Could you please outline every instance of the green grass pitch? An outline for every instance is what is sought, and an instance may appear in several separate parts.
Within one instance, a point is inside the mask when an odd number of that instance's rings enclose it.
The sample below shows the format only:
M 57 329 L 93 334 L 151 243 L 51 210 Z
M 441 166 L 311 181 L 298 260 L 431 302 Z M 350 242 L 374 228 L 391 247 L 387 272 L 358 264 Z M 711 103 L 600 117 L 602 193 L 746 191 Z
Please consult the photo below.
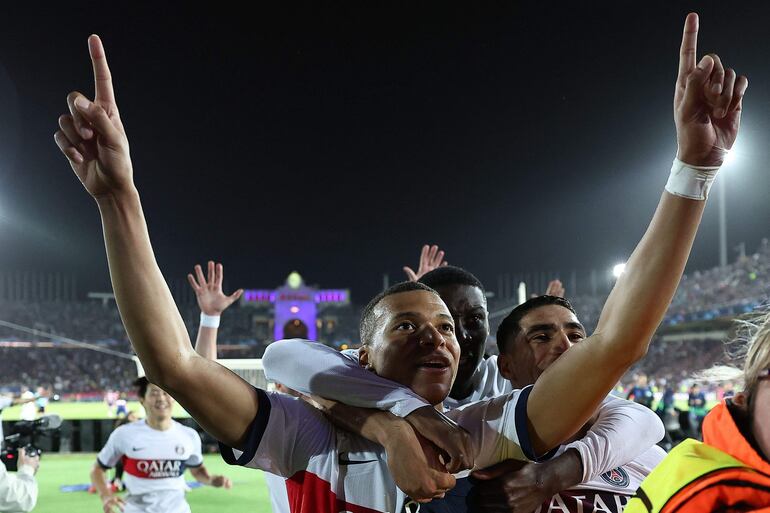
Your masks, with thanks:
M 65 420 L 92 419 L 106 419 L 111 418 L 109 409 L 105 403 L 101 402 L 50 402 L 46 409 L 46 413 L 58 414 Z M 18 420 L 22 406 L 14 406 L 3 410 L 3 420 L 7 421 Z M 137 402 L 128 402 L 128 411 L 135 410 L 140 417 L 144 417 L 144 411 L 141 405 Z M 174 404 L 173 416 L 177 418 L 182 417 L 190 417 L 179 404 Z
M 233 481 L 233 489 L 227 490 L 205 487 L 195 488 L 186 495 L 193 513 L 271 513 L 271 508 L 267 489 L 262 471 L 227 465 L 218 455 L 205 455 L 205 465 L 212 474 L 224 474 Z M 68 455 L 44 454 L 37 477 L 39 484 L 39 497 L 34 513 L 89 512 L 101 512 L 102 508 L 98 495 L 81 492 L 60 492 L 61 485 L 85 484 L 89 482 L 89 473 L 97 456 L 92 453 L 81 453 Z M 184 476 L 187 481 L 194 480 L 188 471 Z

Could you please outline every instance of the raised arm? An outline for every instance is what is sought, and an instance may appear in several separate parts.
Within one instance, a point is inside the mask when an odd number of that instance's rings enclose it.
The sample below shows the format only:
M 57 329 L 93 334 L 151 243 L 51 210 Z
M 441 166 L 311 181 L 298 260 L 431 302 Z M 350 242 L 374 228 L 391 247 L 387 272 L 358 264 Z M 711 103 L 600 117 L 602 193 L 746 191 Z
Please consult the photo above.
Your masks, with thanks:
M 695 66 L 698 16 L 690 13 L 685 23 L 674 108 L 679 149 L 671 177 L 649 227 L 628 261 L 625 271 L 618 280 L 605 305 L 595 334 L 574 347 L 551 366 L 537 381 L 528 402 L 528 422 L 535 451 L 543 452 L 559 444 L 579 429 L 630 365 L 644 356 L 651 338 L 663 317 L 683 272 L 705 205 L 705 188 L 737 137 L 743 95 L 748 84 L 744 76 L 736 79 L 735 71 L 724 71 L 717 57 L 706 56 Z
M 227 369 L 198 355 L 192 347 L 183 322 L 155 259 L 137 189 L 134 184 L 128 141 L 116 104 L 110 72 L 101 41 L 96 35 L 89 37 L 89 48 L 93 65 L 96 89 L 94 102 L 77 92 L 70 93 L 67 98 L 70 113 L 59 118 L 60 130 L 56 132 L 55 139 L 80 181 L 95 200 L 100 211 L 112 283 L 120 313 L 133 347 L 142 363 L 149 380 L 170 393 L 196 420 L 204 429 L 224 443 L 234 447 L 242 447 L 249 426 L 256 416 L 258 403 L 255 390 L 249 384 Z
M 207 266 L 208 280 L 204 275 L 200 265 L 194 266 L 195 276 L 191 273 L 186 276 L 195 294 L 198 305 L 201 311 L 201 316 L 199 328 L 195 344 L 195 350 L 202 356 L 210 360 L 217 361 L 217 350 L 216 346 L 218 330 L 221 314 L 243 295 L 243 289 L 239 289 L 229 296 L 224 294 L 222 287 L 223 279 L 223 265 L 209 260 Z
M 439 267 L 448 265 L 448 262 L 444 260 L 445 252 L 436 245 L 430 246 L 426 244 L 422 248 L 417 272 L 408 266 L 404 266 L 403 269 L 406 274 L 409 281 L 417 281 L 425 274 Z
M 411 390 L 398 383 L 379 376 L 363 368 L 357 361 L 324 344 L 300 339 L 288 339 L 275 342 L 267 347 L 262 360 L 267 379 L 281 383 L 305 395 L 318 396 L 358 407 L 386 410 L 399 417 L 405 417 L 417 409 L 429 404 Z

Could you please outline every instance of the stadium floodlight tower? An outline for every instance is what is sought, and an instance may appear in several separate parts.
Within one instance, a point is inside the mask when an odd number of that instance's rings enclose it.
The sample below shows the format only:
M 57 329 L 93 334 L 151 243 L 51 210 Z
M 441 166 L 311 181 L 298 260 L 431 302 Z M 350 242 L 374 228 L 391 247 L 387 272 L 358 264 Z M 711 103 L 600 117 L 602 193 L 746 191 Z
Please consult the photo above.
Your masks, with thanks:
M 718 181 L 718 190 L 719 232 L 719 263 L 721 267 L 727 266 L 728 261 L 727 248 L 726 191 L 726 177 L 722 176 Z M 733 167 L 736 161 L 736 154 L 734 150 L 727 150 L 724 159 L 723 165 L 729 169 Z
M 284 285 L 274 290 L 245 290 L 241 301 L 244 305 L 255 306 L 273 306 L 273 328 L 274 340 L 280 340 L 286 338 L 303 338 L 311 340 L 318 340 L 319 311 L 327 305 L 343 306 L 349 304 L 349 291 L 341 289 L 335 290 L 321 290 L 306 285 L 299 273 L 293 272 L 288 276 Z

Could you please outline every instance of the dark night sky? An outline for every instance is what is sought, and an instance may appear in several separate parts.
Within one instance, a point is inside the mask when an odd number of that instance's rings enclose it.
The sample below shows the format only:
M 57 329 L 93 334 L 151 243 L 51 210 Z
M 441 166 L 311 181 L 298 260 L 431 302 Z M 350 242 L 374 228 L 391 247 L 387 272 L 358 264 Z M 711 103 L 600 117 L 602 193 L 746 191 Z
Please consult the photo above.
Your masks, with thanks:
M 671 105 L 683 19 L 692 8 L 701 14 L 699 53 L 714 51 L 750 80 L 736 166 L 727 170 L 730 244 L 745 241 L 751 251 L 770 233 L 770 135 L 769 3 L 724 2 L 617 2 L 560 8 L 531 4 L 451 7 L 445 4 L 416 3 L 365 8 L 356 3 L 251 12 L 218 3 L 197 11 L 186 7 L 115 7 L 102 1 L 36 9 L 5 6 L 0 27 L 0 268 L 78 272 L 82 289 L 105 290 L 108 279 L 97 210 L 56 148 L 52 135 L 70 89 L 93 94 L 86 36 L 98 32 L 104 39 L 132 151 L 135 173 L 161 268 L 169 279 L 181 278 L 195 264 L 211 257 L 225 262 L 230 284 L 271 288 L 296 268 L 313 284 L 352 288 L 356 301 L 364 301 L 381 286 L 383 272 L 400 279 L 402 264 L 415 265 L 420 244 L 433 241 L 447 249 L 449 262 L 467 267 L 494 289 L 498 273 L 605 268 L 628 256 L 646 226 L 666 179 L 676 147 Z M 689 268 L 707 268 L 717 263 L 717 201 L 713 196 Z

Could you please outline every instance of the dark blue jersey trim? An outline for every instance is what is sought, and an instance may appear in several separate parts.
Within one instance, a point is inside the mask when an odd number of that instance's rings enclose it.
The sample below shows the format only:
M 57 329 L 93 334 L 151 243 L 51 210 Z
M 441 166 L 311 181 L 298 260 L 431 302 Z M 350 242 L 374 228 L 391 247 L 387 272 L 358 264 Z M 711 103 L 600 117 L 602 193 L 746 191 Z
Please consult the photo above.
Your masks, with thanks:
M 520 446 L 525 456 L 531 461 L 540 462 L 547 460 L 553 457 L 558 450 L 558 446 L 552 449 L 546 453 L 540 456 L 536 455 L 531 442 L 528 425 L 527 407 L 528 399 L 534 385 L 529 385 L 521 390 L 517 402 L 515 409 L 515 424 Z
M 106 465 L 105 464 L 101 462 L 101 461 L 97 456 L 96 460 L 98 465 L 104 470 L 108 470 L 114 467 Z
M 249 432 L 247 438 L 245 447 L 240 457 L 236 458 L 231 447 L 219 441 L 219 446 L 221 454 L 225 462 L 231 465 L 245 465 L 253 459 L 259 446 L 265 431 L 270 417 L 271 405 L 270 400 L 266 393 L 261 389 L 255 388 L 258 400 L 258 410 L 257 414 L 249 427 Z

